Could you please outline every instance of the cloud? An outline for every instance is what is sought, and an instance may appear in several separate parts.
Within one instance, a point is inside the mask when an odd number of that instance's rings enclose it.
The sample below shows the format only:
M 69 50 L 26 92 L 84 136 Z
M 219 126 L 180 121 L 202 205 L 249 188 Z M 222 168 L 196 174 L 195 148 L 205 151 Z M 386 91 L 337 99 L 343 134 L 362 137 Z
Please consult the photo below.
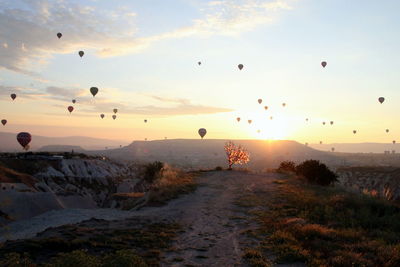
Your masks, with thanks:
M 37 98 L 45 96 L 45 95 L 41 90 L 33 88 L 14 86 L 8 86 L 0 85 L 0 99 L 6 100 L 10 100 L 10 96 L 13 92 L 17 95 L 17 99 L 21 97 L 31 99 L 37 99 Z
M 164 33 L 151 36 L 141 37 L 136 36 L 138 29 L 135 18 L 140 15 L 125 7 L 119 7 L 113 10 L 99 10 L 91 6 L 83 6 L 66 1 L 32 0 L 17 1 L 11 0 L 6 0 L 0 4 L 0 35 L 3 40 L 0 49 L 0 67 L 23 74 L 38 77 L 42 65 L 46 63 L 55 54 L 76 53 L 80 50 L 91 51 L 101 57 L 116 56 L 139 52 L 148 47 L 153 43 L 161 40 L 201 35 L 234 35 L 254 29 L 257 25 L 273 22 L 278 11 L 290 9 L 290 3 L 295 0 L 226 0 L 206 2 L 201 2 L 201 17 L 188 22 L 188 26 L 176 29 L 172 29 Z M 56 37 L 56 32 L 62 32 L 63 36 L 60 40 Z

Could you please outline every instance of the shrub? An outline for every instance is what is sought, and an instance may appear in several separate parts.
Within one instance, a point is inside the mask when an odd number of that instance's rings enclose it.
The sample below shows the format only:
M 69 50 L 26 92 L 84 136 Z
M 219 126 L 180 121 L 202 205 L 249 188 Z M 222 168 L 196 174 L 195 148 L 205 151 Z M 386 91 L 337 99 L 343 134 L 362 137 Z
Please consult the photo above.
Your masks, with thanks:
M 224 169 L 220 166 L 218 166 L 214 169 L 217 171 L 221 171 Z
M 86 251 L 82 250 L 78 250 L 68 253 L 60 253 L 57 257 L 53 259 L 52 263 L 47 266 L 51 267 L 74 267 L 78 266 L 93 267 L 101 266 L 100 264 L 100 260 L 95 256 L 88 254 Z
M 102 267 L 124 266 L 125 267 L 146 267 L 148 266 L 142 258 L 134 253 L 133 251 L 129 250 L 122 250 L 118 251 L 114 254 L 109 254 L 104 257 Z
M 284 171 L 295 172 L 296 168 L 296 166 L 294 162 L 292 161 L 285 161 L 281 162 L 278 168 L 278 171 Z
M 328 168 L 325 164 L 321 163 L 317 160 L 307 160 L 302 163 L 296 167 L 296 174 L 301 176 L 303 177 L 310 183 L 326 186 L 333 184 L 333 183 L 338 181 L 337 179 L 337 175 Z
M 156 161 L 155 162 L 145 165 L 144 170 L 143 177 L 147 182 L 152 183 L 158 178 L 161 176 L 161 173 L 163 169 L 164 165 L 162 162 Z

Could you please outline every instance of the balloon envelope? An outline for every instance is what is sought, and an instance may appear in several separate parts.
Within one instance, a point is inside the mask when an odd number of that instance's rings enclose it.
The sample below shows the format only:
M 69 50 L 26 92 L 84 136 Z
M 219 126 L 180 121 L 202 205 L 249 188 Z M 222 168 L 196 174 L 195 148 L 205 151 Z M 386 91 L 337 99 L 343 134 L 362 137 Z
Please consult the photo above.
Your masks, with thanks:
M 356 134 L 358 132 L 355 130 L 353 130 L 353 134 Z
M 12 94 L 9 96 L 13 99 L 11 100 L 15 100 L 17 96 L 17 95 L 13 93 L 14 94 Z
M 330 121 L 330 124 L 333 125 L 335 123 L 332 121 Z
M 60 39 L 62 37 L 62 33 L 58 32 L 60 33 L 57 33 L 57 37 Z
M 106 116 L 104 114 L 100 114 L 100 116 L 102 119 Z
M 385 101 L 385 98 L 383 97 L 379 97 L 378 100 L 381 104 Z
M 116 114 L 118 111 L 118 109 L 113 109 L 113 112 Z
M 4 127 L 7 123 L 7 120 L 3 119 L 2 121 L 1 119 L 1 123 L 3 124 Z
M 239 70 L 242 70 L 244 66 L 242 65 L 244 64 L 239 64 L 238 66 Z
M 206 135 L 207 131 L 205 128 L 201 128 L 198 130 L 198 134 L 201 136 L 202 140 L 205 135 Z
M 252 122 L 252 120 L 248 120 L 248 123 L 251 124 Z
M 78 53 L 80 57 L 83 57 L 84 53 L 84 51 L 79 51 Z
M 147 119 L 146 120 L 145 118 L 144 123 L 147 123 Z
M 203 64 L 199 61 L 198 64 L 199 65 Z
M 95 96 L 98 92 L 98 88 L 96 87 L 92 87 L 91 86 L 90 91 L 93 96 L 94 98 Z
M 239 123 L 241 119 L 242 118 L 238 117 L 236 119 Z
M 74 109 L 74 107 L 72 106 L 70 106 L 67 108 L 70 113 L 72 113 L 72 112 Z
M 72 103 L 75 104 L 76 102 L 75 98 L 74 100 L 73 98 Z
M 28 144 L 31 142 L 32 138 L 30 134 L 26 132 L 20 132 L 17 136 L 17 140 L 21 146 L 25 149 L 27 149 Z
M 114 120 L 118 117 L 115 115 L 112 116 L 113 120 Z
M 268 110 L 268 106 L 264 106 L 264 109 L 267 110 Z
M 389 133 L 389 129 L 386 129 L 386 133 Z
M 324 69 L 327 65 L 327 62 L 326 61 L 322 61 L 321 64 Z
M 286 103 L 282 103 L 282 106 L 285 107 L 286 105 Z
M 262 103 L 262 99 L 258 99 L 258 103 L 261 104 Z
M 392 143 L 395 144 L 396 142 L 397 141 L 393 140 Z

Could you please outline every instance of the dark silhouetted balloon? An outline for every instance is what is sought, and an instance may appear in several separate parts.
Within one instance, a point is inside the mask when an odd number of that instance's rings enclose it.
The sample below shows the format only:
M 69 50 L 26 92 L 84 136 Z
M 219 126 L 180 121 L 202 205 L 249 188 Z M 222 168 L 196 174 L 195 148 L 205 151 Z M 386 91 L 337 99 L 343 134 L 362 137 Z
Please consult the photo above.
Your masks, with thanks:
M 57 33 L 57 37 L 60 39 L 62 37 L 62 33 L 58 32 L 60 33 Z
M 198 131 L 198 133 L 202 139 L 203 139 L 207 132 L 208 131 L 204 128 L 200 128 Z
M 252 120 L 248 120 L 248 123 L 251 124 L 252 122 Z
M 392 143 L 395 144 L 396 142 L 397 141 L 393 140 Z
M 97 87 L 92 87 L 91 86 L 90 91 L 93 96 L 94 98 L 95 96 L 98 92 L 99 91 Z
M 324 122 L 321 124 L 325 125 L 327 123 Z
M 16 99 L 17 95 L 13 93 L 13 94 L 10 95 L 11 99 L 14 100 Z
M 353 130 L 353 134 L 356 134 L 358 132 L 355 130 Z
M 324 142 L 320 141 L 319 144 L 322 144 Z
M 258 103 L 261 104 L 262 103 L 262 99 L 258 99 Z
M 331 151 L 334 152 L 335 150 L 334 146 L 333 148 L 332 146 Z
M 386 133 L 389 133 L 389 129 L 386 129 Z
M 67 108 L 70 113 L 72 113 L 72 112 L 74 109 L 74 107 L 72 106 L 68 106 L 68 108 Z
M 81 58 L 83 57 L 84 53 L 84 51 L 79 51 L 78 53 Z
M 330 124 L 333 125 L 335 123 L 332 121 L 330 121 Z
M 200 66 L 202 64 L 199 60 L 198 65 Z
M 149 121 L 146 119 L 144 119 L 144 123 L 147 123 Z
M 242 70 L 244 66 L 243 64 L 239 64 L 238 66 L 239 70 Z
M 118 117 L 116 115 L 112 115 L 113 120 L 114 120 Z
M 104 114 L 100 114 L 100 116 L 102 119 L 106 116 Z
M 72 103 L 75 104 L 76 102 L 75 98 L 74 100 L 73 98 Z
M 113 109 L 113 112 L 116 114 L 118 111 L 118 109 Z
M 26 150 L 29 148 L 28 146 L 32 139 L 31 134 L 30 134 L 26 132 L 20 132 L 17 136 L 17 140 L 22 147 Z
M 378 100 L 381 104 L 385 101 L 385 98 L 383 97 L 379 97 Z
M 286 105 L 286 103 L 282 103 L 282 106 L 285 107 Z
M 7 120 L 3 119 L 4 120 L 1 120 L 2 125 L 5 126 L 7 124 Z
M 236 119 L 239 123 L 241 119 L 242 118 L 238 117 Z
M 267 110 L 268 110 L 268 106 L 264 106 L 264 109 Z
M 306 119 L 307 123 L 309 120 L 307 117 Z
M 327 62 L 326 61 L 322 61 L 321 64 L 324 69 L 327 65 Z

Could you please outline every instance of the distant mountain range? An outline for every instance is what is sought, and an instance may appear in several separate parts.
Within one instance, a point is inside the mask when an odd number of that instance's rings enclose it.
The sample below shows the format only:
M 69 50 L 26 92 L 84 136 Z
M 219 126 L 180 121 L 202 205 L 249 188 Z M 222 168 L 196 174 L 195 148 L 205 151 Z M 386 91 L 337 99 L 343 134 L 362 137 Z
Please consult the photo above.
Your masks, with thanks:
M 160 161 L 181 167 L 197 169 L 202 168 L 214 168 L 217 166 L 226 166 L 226 157 L 224 149 L 224 145 L 227 140 L 215 139 L 206 139 L 202 140 L 196 139 L 170 139 L 166 140 L 146 141 L 135 141 L 128 146 L 122 148 L 92 152 L 95 154 L 100 154 L 111 158 L 123 160 L 134 161 L 141 163 L 156 161 Z M 300 162 L 307 159 L 318 159 L 328 164 L 337 166 L 341 165 L 345 165 L 343 158 L 334 153 L 319 151 L 293 141 L 272 141 L 272 142 L 260 140 L 234 140 L 234 144 L 241 145 L 250 152 L 250 162 L 245 166 L 249 168 L 260 170 L 277 167 L 279 163 L 285 160 L 291 160 L 296 162 Z
M 125 141 L 112 140 L 95 138 L 81 136 L 63 137 L 50 137 L 38 136 L 34 135 L 32 141 L 30 145 L 32 151 L 38 151 L 36 150 L 44 151 L 43 147 L 54 149 L 52 151 L 67 151 L 71 151 L 72 146 L 79 147 L 85 150 L 98 150 L 108 148 L 115 148 L 129 144 Z M 0 152 L 19 152 L 23 150 L 16 139 L 16 133 L 0 132 Z
M 333 143 L 331 144 L 310 144 L 310 148 L 311 147 L 318 150 L 327 151 L 331 151 L 331 148 L 335 148 L 335 152 L 356 153 L 384 153 L 384 151 L 396 151 L 396 148 L 400 153 L 400 144 L 386 143 Z

